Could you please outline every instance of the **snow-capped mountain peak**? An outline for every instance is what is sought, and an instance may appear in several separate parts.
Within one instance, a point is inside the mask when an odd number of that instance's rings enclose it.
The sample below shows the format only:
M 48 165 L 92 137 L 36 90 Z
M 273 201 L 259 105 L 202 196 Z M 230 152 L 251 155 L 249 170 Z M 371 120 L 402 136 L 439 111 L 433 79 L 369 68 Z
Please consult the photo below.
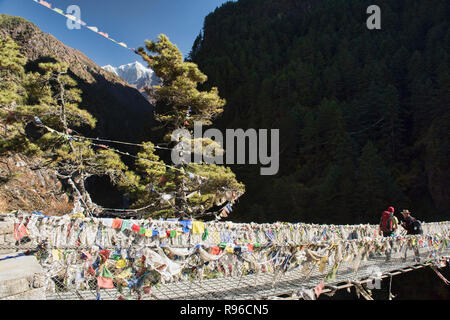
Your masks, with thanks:
M 107 65 L 102 68 L 120 77 L 127 82 L 132 85 L 136 86 L 136 88 L 140 90 L 147 86 L 151 86 L 159 84 L 160 82 L 159 80 L 151 69 L 146 67 L 136 60 L 135 62 L 119 66 L 120 67 L 114 67 L 110 65 Z
M 103 66 L 102 68 L 107 71 L 111 72 L 116 75 L 118 76 L 118 74 L 116 68 L 110 65 L 105 65 L 107 66 Z

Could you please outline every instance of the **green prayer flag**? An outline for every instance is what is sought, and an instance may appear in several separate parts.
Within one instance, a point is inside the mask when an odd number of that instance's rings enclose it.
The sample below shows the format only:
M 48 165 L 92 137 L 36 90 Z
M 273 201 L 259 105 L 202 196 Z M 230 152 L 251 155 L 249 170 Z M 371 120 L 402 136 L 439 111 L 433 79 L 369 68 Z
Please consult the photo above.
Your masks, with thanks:
M 110 259 L 115 260 L 119 260 L 121 257 L 122 256 L 118 254 L 114 254 L 110 256 Z
M 100 275 L 101 277 L 108 278 L 114 278 L 113 274 L 110 272 L 108 268 L 104 265 L 102 269 L 102 271 Z
M 335 263 L 331 270 L 330 271 L 326 276 L 324 280 L 326 282 L 332 280 L 336 278 L 337 268 L 338 270 L 339 263 Z

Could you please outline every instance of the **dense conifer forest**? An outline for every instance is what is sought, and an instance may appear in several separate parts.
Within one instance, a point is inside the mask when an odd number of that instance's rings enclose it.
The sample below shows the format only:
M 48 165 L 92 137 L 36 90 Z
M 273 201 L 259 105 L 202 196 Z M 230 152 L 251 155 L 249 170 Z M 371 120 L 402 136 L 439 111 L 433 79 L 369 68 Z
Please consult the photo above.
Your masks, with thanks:
M 261 176 L 257 165 L 233 165 L 232 169 L 245 184 L 247 190 L 230 218 L 234 221 L 272 222 L 277 220 L 340 224 L 377 223 L 381 212 L 390 204 L 399 209 L 409 208 L 419 220 L 434 221 L 448 218 L 450 207 L 449 181 L 450 139 L 450 31 L 449 27 L 450 3 L 445 0 L 422 1 L 418 0 L 378 1 L 343 0 L 242 0 L 225 4 L 206 17 L 203 28 L 195 42 L 189 57 L 208 77 L 206 88 L 216 86 L 227 102 L 224 113 L 213 125 L 219 128 L 280 128 L 280 170 L 276 176 Z M 381 10 L 381 30 L 369 30 L 366 25 L 368 5 L 377 4 Z

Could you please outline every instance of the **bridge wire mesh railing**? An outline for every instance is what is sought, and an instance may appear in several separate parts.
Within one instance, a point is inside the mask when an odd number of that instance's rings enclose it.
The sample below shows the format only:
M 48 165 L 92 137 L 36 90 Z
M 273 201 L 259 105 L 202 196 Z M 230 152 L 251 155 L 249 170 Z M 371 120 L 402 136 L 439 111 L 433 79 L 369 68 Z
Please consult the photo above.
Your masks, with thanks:
M 194 233 L 192 224 L 178 234 L 179 222 L 153 221 L 146 227 L 153 232 L 147 236 L 140 230 L 114 228 L 109 221 L 102 219 L 33 218 L 34 223 L 30 224 L 30 217 L 15 218 L 15 230 L 27 220 L 28 237 L 10 247 L 16 250 L 28 250 L 35 255 L 45 272 L 47 299 L 81 300 L 102 299 L 190 299 L 195 300 L 208 299 L 266 299 L 279 296 L 296 294 L 303 297 L 321 282 L 328 288 L 333 288 L 338 283 L 348 283 L 415 266 L 437 264 L 443 256 L 449 256 L 449 222 L 424 224 L 424 234 L 415 236 L 398 235 L 391 238 L 383 238 L 376 234 L 377 226 L 369 225 L 347 226 L 326 226 L 302 224 L 269 224 L 265 225 L 221 223 L 202 224 L 201 232 Z M 82 233 L 82 222 L 90 232 Z M 130 221 L 131 226 L 146 222 Z M 390 260 L 385 258 L 390 251 Z

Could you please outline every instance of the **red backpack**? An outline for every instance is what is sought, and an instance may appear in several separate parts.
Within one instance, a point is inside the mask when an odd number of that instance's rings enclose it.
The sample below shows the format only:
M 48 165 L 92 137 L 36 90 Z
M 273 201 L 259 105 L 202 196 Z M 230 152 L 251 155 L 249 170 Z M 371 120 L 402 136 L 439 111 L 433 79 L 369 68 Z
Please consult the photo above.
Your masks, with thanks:
M 393 232 L 393 225 L 392 223 L 393 213 L 388 211 L 383 211 L 381 219 L 380 224 L 383 235 L 389 234 Z

